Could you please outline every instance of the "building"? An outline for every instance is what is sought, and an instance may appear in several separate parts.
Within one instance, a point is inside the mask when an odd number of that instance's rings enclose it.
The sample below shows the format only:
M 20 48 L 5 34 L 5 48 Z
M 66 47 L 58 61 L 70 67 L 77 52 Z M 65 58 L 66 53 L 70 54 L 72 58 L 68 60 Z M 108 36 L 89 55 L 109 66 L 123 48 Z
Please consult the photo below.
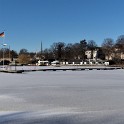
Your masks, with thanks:
M 43 61 L 39 60 L 37 64 L 36 62 L 36 65 L 41 66 L 48 66 L 49 65 L 49 61 Z
M 91 53 L 92 55 L 91 50 L 87 50 L 86 52 L 85 50 L 85 54 L 87 59 L 91 59 L 96 60 L 97 58 L 97 54 L 98 50 L 94 50 L 93 53 L 93 59 L 91 55 Z

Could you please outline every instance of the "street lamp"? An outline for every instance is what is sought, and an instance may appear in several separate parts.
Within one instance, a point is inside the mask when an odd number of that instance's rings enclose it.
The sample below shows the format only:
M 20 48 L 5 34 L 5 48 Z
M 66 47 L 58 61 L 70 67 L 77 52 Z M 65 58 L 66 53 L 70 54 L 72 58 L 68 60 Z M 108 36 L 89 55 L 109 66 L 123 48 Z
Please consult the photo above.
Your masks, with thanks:
M 3 44 L 3 46 L 7 46 L 7 44 Z
M 3 70 L 4 68 L 4 47 L 3 49 Z M 3 47 L 7 46 L 7 44 L 2 44 Z

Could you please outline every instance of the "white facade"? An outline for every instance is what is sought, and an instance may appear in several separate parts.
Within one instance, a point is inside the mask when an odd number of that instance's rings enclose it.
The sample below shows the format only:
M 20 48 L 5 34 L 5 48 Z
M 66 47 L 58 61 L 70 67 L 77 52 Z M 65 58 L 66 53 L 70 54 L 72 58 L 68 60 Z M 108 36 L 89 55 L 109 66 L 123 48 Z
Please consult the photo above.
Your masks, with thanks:
M 91 50 L 87 50 L 85 53 L 85 54 L 87 57 L 87 59 L 96 59 L 97 57 L 97 50 L 94 50 L 93 53 L 93 58 L 91 58 Z
M 105 59 L 108 60 L 113 60 L 111 59 L 118 57 L 116 58 L 124 59 L 124 53 L 123 52 L 119 53 L 115 53 L 117 54 L 113 53 L 108 57 L 106 54 Z
M 43 65 L 49 65 L 49 61 L 42 61 L 40 59 L 36 65 L 40 65 L 38 66 Z
M 51 65 L 56 66 L 54 65 L 59 65 L 60 63 L 60 62 L 56 60 L 56 61 L 51 62 Z

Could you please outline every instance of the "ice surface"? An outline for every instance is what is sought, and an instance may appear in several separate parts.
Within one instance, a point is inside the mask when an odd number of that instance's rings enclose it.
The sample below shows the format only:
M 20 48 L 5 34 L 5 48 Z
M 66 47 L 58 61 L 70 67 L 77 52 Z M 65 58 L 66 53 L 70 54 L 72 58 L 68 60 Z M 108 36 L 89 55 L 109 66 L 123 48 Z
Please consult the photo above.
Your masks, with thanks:
M 99 70 L 77 71 L 63 71 L 31 72 L 27 72 L 23 74 L 18 74 L 0 73 L 0 124 L 11 124 L 15 123 L 20 124 L 28 124 L 26 123 L 33 124 L 33 123 L 40 124 L 124 124 L 124 69 L 119 70 Z

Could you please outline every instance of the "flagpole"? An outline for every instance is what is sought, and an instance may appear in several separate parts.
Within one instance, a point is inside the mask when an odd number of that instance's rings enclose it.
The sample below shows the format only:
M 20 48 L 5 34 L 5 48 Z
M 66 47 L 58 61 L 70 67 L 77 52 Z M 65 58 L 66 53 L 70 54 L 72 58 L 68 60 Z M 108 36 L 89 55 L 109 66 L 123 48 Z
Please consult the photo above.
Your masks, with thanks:
M 2 37 L 3 39 L 2 38 L 2 43 L 3 55 L 3 68 L 4 70 L 4 35 L 5 37 L 4 30 L 1 34 L 0 32 L 0 37 Z
M 41 61 L 42 59 L 42 40 L 41 42 Z
M 3 70 L 4 68 L 4 46 L 6 46 L 6 44 L 4 44 L 5 36 L 5 32 L 4 30 L 3 42 L 2 47 L 3 45 Z
M 3 70 L 4 68 L 4 39 L 5 35 L 4 34 L 3 41 L 3 45 L 2 43 L 3 49 Z M 4 33 L 5 33 L 5 32 L 4 31 Z
M 10 54 L 10 44 L 9 47 L 9 61 L 11 61 Z

